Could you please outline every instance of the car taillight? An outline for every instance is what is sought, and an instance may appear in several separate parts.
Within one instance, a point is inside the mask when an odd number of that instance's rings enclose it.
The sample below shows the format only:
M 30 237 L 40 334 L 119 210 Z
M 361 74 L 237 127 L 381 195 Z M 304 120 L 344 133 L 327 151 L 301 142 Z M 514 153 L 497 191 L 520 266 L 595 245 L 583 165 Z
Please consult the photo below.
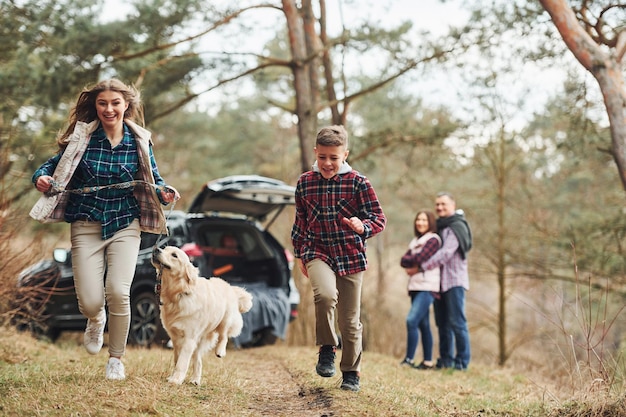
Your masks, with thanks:
M 195 243 L 185 243 L 181 248 L 190 258 L 191 259 L 202 256 L 203 253 L 200 247 Z
M 291 321 L 295 320 L 298 316 L 298 312 L 297 307 L 296 305 L 292 305 L 291 308 L 290 314 L 289 321 Z
M 286 258 L 288 262 L 289 269 L 291 270 L 293 269 L 295 257 L 293 255 L 288 249 L 284 249 L 284 251 Z

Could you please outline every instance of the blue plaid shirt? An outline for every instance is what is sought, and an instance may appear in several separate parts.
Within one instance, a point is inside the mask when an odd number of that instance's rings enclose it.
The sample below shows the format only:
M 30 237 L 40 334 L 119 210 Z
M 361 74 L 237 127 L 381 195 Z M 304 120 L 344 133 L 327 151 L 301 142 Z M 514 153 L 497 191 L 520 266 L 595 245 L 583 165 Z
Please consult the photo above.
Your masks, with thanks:
M 124 123 L 124 137 L 118 146 L 112 148 L 101 126 L 96 129 L 91 136 L 89 144 L 67 188 L 69 190 L 87 187 L 108 185 L 126 182 L 134 180 L 139 168 L 137 146 L 133 132 Z M 140 208 L 131 188 L 120 189 L 110 188 L 90 193 L 80 194 L 70 193 L 64 219 L 68 222 L 83 220 L 98 222 L 102 223 L 102 237 L 104 241 L 113 236 L 116 232 L 125 228 L 135 219 L 140 219 Z M 33 175 L 33 183 L 42 175 L 52 175 L 63 153 L 59 153 L 42 165 Z M 150 161 L 156 184 L 165 186 L 165 182 L 160 175 L 150 147 Z

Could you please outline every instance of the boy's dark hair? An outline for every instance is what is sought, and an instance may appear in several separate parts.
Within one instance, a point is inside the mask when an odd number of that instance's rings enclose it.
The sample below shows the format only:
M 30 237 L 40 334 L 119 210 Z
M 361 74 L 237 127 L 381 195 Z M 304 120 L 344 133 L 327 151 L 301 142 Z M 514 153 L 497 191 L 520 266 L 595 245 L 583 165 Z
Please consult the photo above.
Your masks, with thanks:
M 348 150 L 348 134 L 345 128 L 341 125 L 333 125 L 322 128 L 318 133 L 316 140 L 316 145 L 325 146 L 343 146 Z

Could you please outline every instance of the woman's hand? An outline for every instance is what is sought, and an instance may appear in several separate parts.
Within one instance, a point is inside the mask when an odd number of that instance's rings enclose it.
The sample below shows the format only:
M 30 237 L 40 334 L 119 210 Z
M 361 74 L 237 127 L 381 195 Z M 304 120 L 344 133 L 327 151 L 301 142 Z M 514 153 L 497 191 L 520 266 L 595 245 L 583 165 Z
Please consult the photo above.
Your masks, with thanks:
M 35 185 L 37 190 L 44 193 L 49 191 L 52 187 L 51 181 L 52 182 L 53 181 L 53 177 L 45 175 L 41 175 L 43 176 L 38 177 L 36 182 Z
M 364 226 L 361 220 L 357 217 L 353 217 L 349 218 L 344 218 L 342 219 L 343 223 L 347 225 L 354 231 L 359 234 L 362 234 L 364 231 Z
M 407 268 L 404 268 L 407 274 L 407 275 L 411 276 L 418 273 L 419 271 L 419 267 L 411 267 Z
M 169 186 L 166 186 L 161 193 L 161 196 L 164 202 L 169 203 L 176 201 L 180 199 L 180 195 L 178 191 L 173 187 Z

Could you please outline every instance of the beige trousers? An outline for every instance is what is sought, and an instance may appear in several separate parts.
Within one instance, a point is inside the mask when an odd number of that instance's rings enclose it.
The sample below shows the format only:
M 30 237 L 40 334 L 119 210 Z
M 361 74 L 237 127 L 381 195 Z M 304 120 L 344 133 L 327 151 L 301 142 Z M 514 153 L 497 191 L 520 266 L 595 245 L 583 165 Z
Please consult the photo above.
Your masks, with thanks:
M 137 219 L 126 228 L 119 231 L 112 237 L 106 240 L 102 240 L 101 233 L 101 224 L 96 222 L 75 221 L 71 225 L 72 263 L 76 291 L 80 312 L 88 318 L 93 319 L 105 308 L 105 300 L 109 310 L 108 327 L 110 356 L 120 357 L 124 354 L 128 336 L 130 323 L 130 289 L 134 276 L 140 243 L 140 227 Z
M 340 367 L 341 372 L 354 371 L 359 372 L 362 354 L 362 336 L 363 328 L 360 318 L 360 308 L 363 272 L 345 276 L 339 276 L 323 261 L 316 259 L 306 264 L 307 272 L 311 282 L 314 298 L 316 321 L 316 344 L 321 345 L 338 345 L 338 339 L 335 329 L 335 309 L 337 313 L 337 323 L 342 339 L 342 353 Z

